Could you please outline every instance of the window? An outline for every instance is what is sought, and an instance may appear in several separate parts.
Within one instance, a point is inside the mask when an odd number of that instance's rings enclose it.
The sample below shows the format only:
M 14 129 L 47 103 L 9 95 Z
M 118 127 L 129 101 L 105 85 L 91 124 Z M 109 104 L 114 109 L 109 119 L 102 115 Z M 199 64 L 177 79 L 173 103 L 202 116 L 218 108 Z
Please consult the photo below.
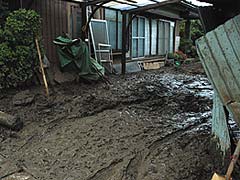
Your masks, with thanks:
M 169 22 L 159 21 L 158 26 L 159 30 L 158 33 L 159 31 L 158 38 L 158 53 L 159 55 L 163 55 L 167 52 L 170 52 L 170 24 Z
M 107 21 L 108 27 L 109 39 L 112 49 L 117 50 L 117 49 L 121 49 L 122 45 L 122 16 L 120 11 L 111 10 L 109 9 L 105 9 L 105 18 Z
M 145 18 L 139 17 L 135 18 L 134 17 L 132 24 L 132 56 L 133 58 L 144 57 L 145 47 Z
M 151 30 L 152 28 L 151 37 L 151 55 L 156 55 L 157 53 L 157 20 L 152 20 Z
M 149 56 L 150 54 L 150 36 L 151 38 L 150 33 L 150 28 L 149 19 L 146 18 L 145 21 L 145 56 Z

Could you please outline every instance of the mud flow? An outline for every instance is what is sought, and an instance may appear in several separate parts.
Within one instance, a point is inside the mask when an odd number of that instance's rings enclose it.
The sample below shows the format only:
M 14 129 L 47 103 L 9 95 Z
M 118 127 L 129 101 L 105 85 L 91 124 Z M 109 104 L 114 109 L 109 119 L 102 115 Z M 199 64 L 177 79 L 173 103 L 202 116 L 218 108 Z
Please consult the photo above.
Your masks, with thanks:
M 142 72 L 123 76 L 110 77 L 111 85 L 100 83 L 93 84 L 71 83 L 55 86 L 48 101 L 44 96 L 42 87 L 36 87 L 17 91 L 13 90 L 0 94 L 0 110 L 18 116 L 25 122 L 22 131 L 16 132 L 0 128 L 0 176 L 4 180 L 32 180 L 36 179 L 51 180 L 125 180 L 202 180 L 211 179 L 212 173 L 217 167 L 214 158 L 210 152 L 211 125 L 210 121 L 211 117 L 212 100 L 213 90 L 205 75 L 196 73 L 200 69 L 191 70 L 195 73 L 182 71 L 169 68 L 164 68 L 157 71 Z

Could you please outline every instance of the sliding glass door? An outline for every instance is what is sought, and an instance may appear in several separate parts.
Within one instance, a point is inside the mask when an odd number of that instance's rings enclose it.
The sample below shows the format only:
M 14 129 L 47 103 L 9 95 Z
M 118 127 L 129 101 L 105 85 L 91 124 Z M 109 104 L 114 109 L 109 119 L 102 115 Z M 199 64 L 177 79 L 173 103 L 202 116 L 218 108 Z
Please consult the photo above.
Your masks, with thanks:
M 132 58 L 139 58 L 144 57 L 145 45 L 145 18 L 139 17 L 138 17 L 134 19 L 132 25 Z

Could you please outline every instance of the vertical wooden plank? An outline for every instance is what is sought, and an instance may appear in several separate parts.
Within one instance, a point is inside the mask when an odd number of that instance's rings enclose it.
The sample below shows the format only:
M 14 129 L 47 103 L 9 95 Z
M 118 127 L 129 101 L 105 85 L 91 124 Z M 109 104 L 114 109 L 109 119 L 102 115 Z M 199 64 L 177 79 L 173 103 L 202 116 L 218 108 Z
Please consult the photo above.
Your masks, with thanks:
M 48 33 L 48 42 L 49 46 L 47 47 L 49 47 L 50 57 L 51 61 L 54 62 L 53 59 L 52 51 L 51 46 L 51 41 L 50 43 L 51 39 L 51 36 L 52 32 L 51 31 L 52 27 L 51 22 L 52 24 L 51 20 L 52 12 L 51 3 L 52 2 L 47 0 L 48 4 L 48 18 L 47 22 L 48 20 L 48 25 L 47 29 Z
M 54 23 L 55 15 L 55 0 L 51 0 L 50 3 L 50 20 L 51 26 L 49 27 L 51 27 L 50 31 L 51 33 L 49 37 L 50 38 L 49 40 L 50 46 L 52 57 L 51 57 L 53 62 L 56 62 L 55 57 L 54 47 L 53 46 L 52 41 L 55 37 L 55 21 Z
M 67 5 L 68 3 L 64 1 L 61 1 L 63 6 L 61 11 L 62 15 L 62 31 L 65 33 L 69 32 L 67 30 Z
M 71 16 L 71 3 L 68 3 L 67 8 L 67 31 L 71 36 L 72 34 L 72 32 L 71 29 L 72 31 L 71 26 L 72 21 Z
M 85 40 L 87 37 L 87 33 L 83 32 L 83 27 L 86 25 L 87 21 L 87 15 L 85 2 L 84 4 L 83 2 L 81 8 L 82 6 L 82 23 L 81 32 L 81 36 L 82 40 Z
M 46 14 L 46 0 L 42 0 L 40 4 L 41 6 L 41 13 L 42 23 L 41 21 L 42 25 L 42 35 L 43 43 L 45 51 L 45 52 L 48 58 L 48 48 L 46 38 L 47 38 L 46 29 L 47 25 Z
M 58 24 L 59 30 L 59 35 L 62 35 L 63 29 L 63 22 L 62 17 L 63 19 L 62 10 L 64 7 L 63 5 L 62 7 L 63 2 L 61 1 L 59 1 L 58 11 L 59 15 L 59 26 Z
M 73 17 L 73 28 L 72 26 L 73 30 L 73 38 L 77 38 L 77 7 L 75 3 L 72 7 Z
M 54 0 L 54 13 L 55 19 L 54 17 L 55 31 L 55 35 L 54 39 L 59 36 L 59 29 L 60 31 L 59 23 L 60 25 L 59 20 L 59 5 L 61 2 L 62 1 L 58 1 Z
M 49 54 L 48 55 L 49 58 L 51 62 L 53 62 L 52 55 L 51 45 L 50 41 L 51 33 L 51 4 L 49 0 L 45 0 L 46 2 L 46 19 L 45 19 L 47 23 L 46 25 L 46 29 L 45 29 L 47 36 L 46 40 L 48 45 L 47 44 Z

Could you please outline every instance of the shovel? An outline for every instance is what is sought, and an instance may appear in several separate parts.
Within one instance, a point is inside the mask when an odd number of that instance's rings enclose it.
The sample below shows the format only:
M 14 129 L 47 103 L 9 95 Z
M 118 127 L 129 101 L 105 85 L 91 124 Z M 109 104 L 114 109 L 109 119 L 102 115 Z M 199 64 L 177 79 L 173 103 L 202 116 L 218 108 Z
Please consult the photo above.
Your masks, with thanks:
M 35 40 L 36 45 L 39 58 L 41 71 L 43 78 L 44 83 L 46 91 L 46 96 L 49 97 L 49 92 L 48 85 L 44 69 L 42 59 L 39 45 L 38 40 L 36 37 Z
M 226 174 L 225 176 L 221 176 L 216 173 L 213 175 L 212 180 L 231 180 L 231 175 L 233 171 L 235 165 L 238 159 L 240 151 L 240 140 L 239 140 L 236 148 L 231 161 Z

